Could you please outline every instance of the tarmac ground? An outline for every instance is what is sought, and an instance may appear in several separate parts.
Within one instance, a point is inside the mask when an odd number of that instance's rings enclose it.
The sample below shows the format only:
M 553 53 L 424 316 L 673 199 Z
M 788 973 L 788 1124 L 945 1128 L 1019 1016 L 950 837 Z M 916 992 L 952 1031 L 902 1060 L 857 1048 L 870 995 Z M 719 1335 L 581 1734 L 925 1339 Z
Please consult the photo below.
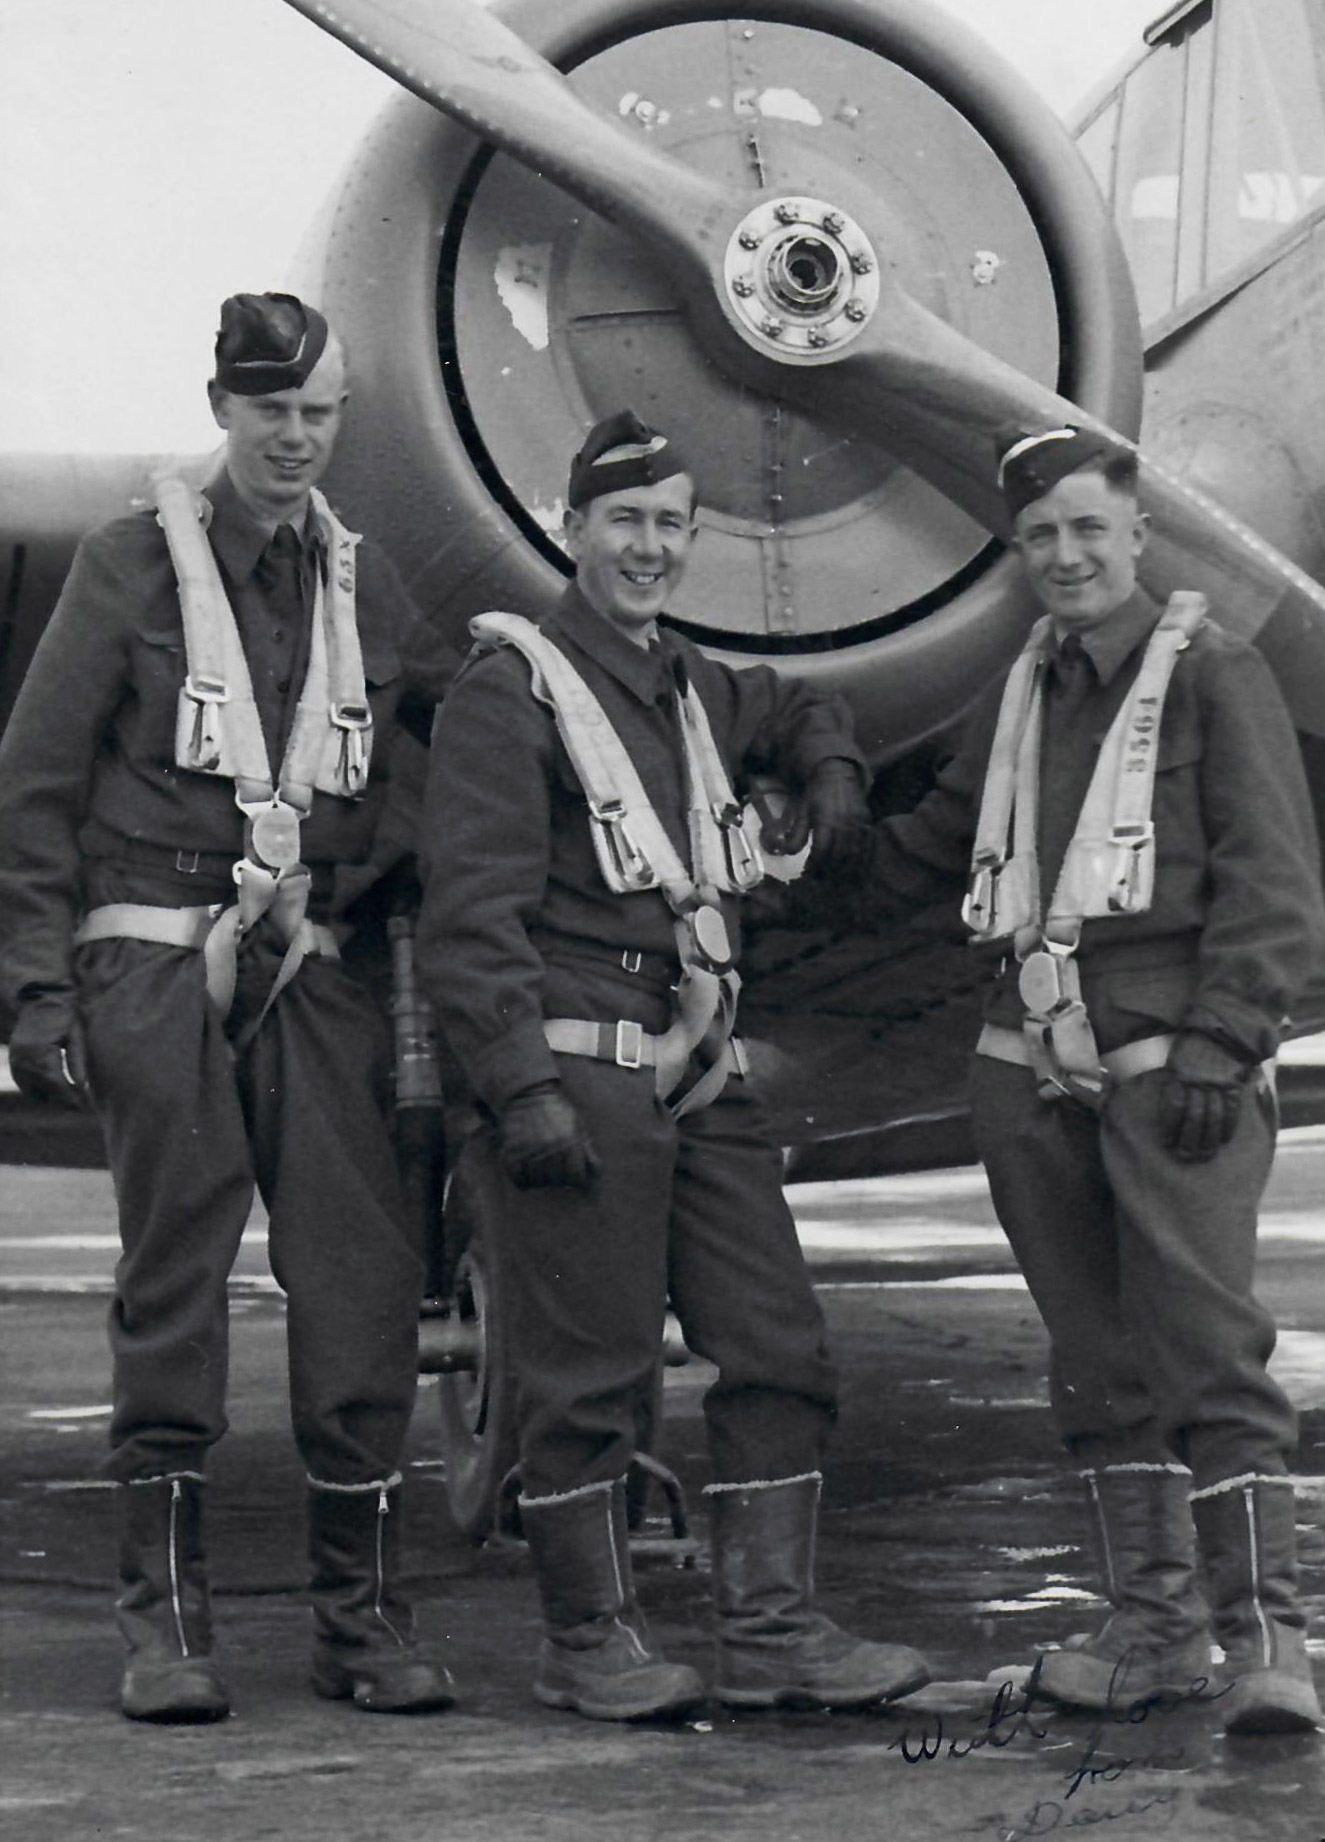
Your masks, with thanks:
M 936 1682 L 902 1705 L 861 1714 L 731 1714 L 717 1707 L 685 1725 L 605 1725 L 540 1708 L 528 1690 L 540 1623 L 523 1548 L 501 1541 L 478 1547 L 455 1532 L 447 1513 L 435 1378 L 422 1381 L 408 1454 L 407 1571 L 425 1644 L 448 1659 L 462 1690 L 454 1711 L 410 1718 L 372 1717 L 308 1690 L 301 1483 L 286 1420 L 283 1304 L 263 1272 L 260 1222 L 234 1283 L 230 1433 L 217 1450 L 207 1497 L 219 1646 L 236 1713 L 219 1727 L 159 1728 L 127 1724 L 116 1708 L 119 1654 L 112 1621 L 118 1492 L 98 1479 L 108 1408 L 104 1321 L 114 1230 L 103 1173 L 3 1169 L 0 1192 L 0 1832 L 31 1842 L 193 1842 L 193 1838 L 424 1842 L 922 1842 L 963 1835 L 998 1842 L 1092 1830 L 1114 1842 L 1321 1842 L 1325 1835 L 1325 1741 L 1224 1738 L 1210 1684 L 1174 1705 L 1118 1709 L 1103 1719 L 1058 1715 L 987 1678 L 1004 1665 L 1023 1665 L 1099 1615 L 1075 1484 L 1060 1456 L 1046 1406 L 1044 1337 L 972 1171 L 790 1190 L 844 1375 L 843 1415 L 827 1468 L 818 1573 L 823 1604 L 854 1630 L 918 1645 L 932 1660 Z M 1318 1268 L 1325 1231 L 1325 1133 L 1288 1134 L 1267 1203 L 1260 1289 L 1284 1328 L 1276 1366 L 1302 1410 L 1299 1516 L 1313 1655 L 1325 1659 L 1325 1294 Z M 700 1490 L 705 1474 L 700 1400 L 710 1372 L 695 1363 L 667 1372 L 660 1454 L 687 1486 L 699 1554 L 639 1562 L 640 1596 L 670 1657 L 708 1668 L 708 1607 Z

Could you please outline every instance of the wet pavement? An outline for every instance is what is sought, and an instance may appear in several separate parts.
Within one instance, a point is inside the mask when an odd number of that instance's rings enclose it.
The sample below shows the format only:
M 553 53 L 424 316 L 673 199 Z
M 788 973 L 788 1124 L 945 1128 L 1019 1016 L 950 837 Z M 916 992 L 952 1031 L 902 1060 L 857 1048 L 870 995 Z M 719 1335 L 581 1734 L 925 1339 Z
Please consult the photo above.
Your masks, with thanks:
M 1022 1665 L 1096 1615 L 1075 1492 L 1061 1462 L 1045 1405 L 1043 1334 L 994 1226 L 977 1172 L 791 1190 L 845 1377 L 842 1420 L 829 1461 L 819 1567 L 823 1601 L 858 1630 L 919 1645 L 934 1662 L 937 1684 L 893 1710 L 854 1715 L 723 1715 L 680 1727 L 611 1727 L 540 1709 L 528 1693 L 539 1620 L 523 1553 L 516 1545 L 467 1543 L 448 1523 L 434 1380 L 423 1383 L 410 1441 L 407 1569 L 425 1642 L 447 1656 L 463 1687 L 459 1707 L 438 1717 L 378 1718 L 316 1700 L 307 1688 L 300 1483 L 284 1415 L 283 1307 L 263 1276 L 258 1220 L 234 1302 L 232 1430 L 217 1452 L 208 1496 L 219 1642 L 237 1713 L 219 1728 L 130 1727 L 116 1711 L 118 1646 L 111 1624 L 117 1494 L 96 1482 L 107 1417 L 103 1316 L 111 1252 L 100 1173 L 0 1173 L 0 1833 L 33 1842 L 129 1837 L 152 1842 L 399 1838 L 399 1842 L 717 1842 L 921 1842 L 964 1835 L 1000 1842 L 1090 1830 L 1118 1842 L 1321 1842 L 1325 1835 L 1325 1742 L 1224 1739 L 1208 1690 L 1135 1719 L 1055 1716 L 986 1678 L 1003 1666 Z M 1261 1291 L 1286 1327 L 1279 1369 L 1303 1409 L 1300 1516 L 1313 1637 L 1325 1641 L 1325 1284 L 1325 1142 L 1308 1132 L 1284 1146 L 1267 1208 Z M 706 1668 L 707 1576 L 702 1550 L 696 1565 L 640 1564 L 641 1595 L 669 1655 Z M 695 1506 L 705 1474 L 699 1403 L 708 1375 L 695 1364 L 668 1372 L 661 1455 L 677 1469 Z

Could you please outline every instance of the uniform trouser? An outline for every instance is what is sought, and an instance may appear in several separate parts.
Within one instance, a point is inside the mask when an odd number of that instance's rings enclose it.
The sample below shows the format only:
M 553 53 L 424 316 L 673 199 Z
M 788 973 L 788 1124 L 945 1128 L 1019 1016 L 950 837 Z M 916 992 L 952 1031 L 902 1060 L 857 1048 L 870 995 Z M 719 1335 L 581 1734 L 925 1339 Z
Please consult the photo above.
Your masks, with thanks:
M 118 1205 L 122 1248 L 110 1321 L 115 1387 L 108 1472 L 123 1480 L 197 1467 L 226 1428 L 227 1284 L 257 1185 L 268 1210 L 271 1269 L 287 1296 L 290 1397 L 296 1442 L 309 1475 L 328 1482 L 360 1483 L 389 1474 L 401 1449 L 417 1385 L 417 1337 L 423 1263 L 410 1240 L 385 1119 L 386 1030 L 371 1001 L 334 961 L 309 958 L 278 998 L 251 1044 L 237 1059 L 206 989 L 200 953 L 136 941 L 115 940 L 83 948 L 79 958 L 80 993 L 94 1097 L 103 1123 Z M 259 1008 L 278 958 L 276 947 L 258 944 L 244 952 L 231 1030 Z
M 1248 1091 L 1232 1141 L 1207 1162 L 1182 1163 L 1161 1143 L 1157 1100 L 1165 1077 L 1160 1069 L 1117 1084 L 1099 1117 L 1069 1104 L 1040 1100 L 1030 1071 L 977 1055 L 973 1061 L 971 1098 L 976 1142 L 988 1175 L 995 1208 L 1052 1341 L 1051 1398 L 1059 1429 L 1068 1447 L 1094 1463 L 1175 1457 L 1192 1467 L 1197 1488 L 1246 1472 L 1282 1474 L 1297 1436 L 1294 1411 L 1265 1368 L 1275 1342 L 1274 1322 L 1252 1295 L 1258 1204 L 1271 1167 L 1275 1132 L 1273 1098 Z
M 718 1101 L 675 1122 L 655 1097 L 652 1071 L 559 1055 L 558 1071 L 603 1166 L 590 1189 L 517 1189 L 492 1171 L 484 1172 L 500 1202 L 491 1228 L 509 1310 L 524 1492 L 541 1497 L 624 1474 L 648 1414 L 669 1296 L 691 1351 L 717 1365 L 718 1377 L 705 1394 L 704 1413 L 715 1475 L 724 1482 L 787 1477 L 817 1468 L 835 1410 L 836 1374 L 826 1355 L 824 1325 L 782 1192 L 780 1157 L 769 1136 L 765 1112 L 739 1079 L 731 1079 Z M 495 1165 L 494 1141 L 484 1133 L 465 1154 Z

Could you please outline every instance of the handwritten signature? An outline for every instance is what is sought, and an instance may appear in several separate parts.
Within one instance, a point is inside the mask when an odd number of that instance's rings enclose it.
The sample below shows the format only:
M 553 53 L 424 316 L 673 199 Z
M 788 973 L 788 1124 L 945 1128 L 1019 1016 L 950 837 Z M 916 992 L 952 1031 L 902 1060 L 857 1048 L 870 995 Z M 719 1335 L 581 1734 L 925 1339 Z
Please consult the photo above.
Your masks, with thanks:
M 989 1821 L 997 1842 L 1024 1842 L 1028 1838 L 1045 1836 L 1061 1829 L 1081 1829 L 1153 1813 L 1163 1821 L 1172 1816 L 1183 1793 L 1182 1786 L 1130 1798 L 1125 1804 L 1097 1808 L 1091 1805 L 1069 1806 L 1065 1800 L 1041 1800 L 1027 1810 L 1015 1824 L 1009 1824 L 1001 1814 Z

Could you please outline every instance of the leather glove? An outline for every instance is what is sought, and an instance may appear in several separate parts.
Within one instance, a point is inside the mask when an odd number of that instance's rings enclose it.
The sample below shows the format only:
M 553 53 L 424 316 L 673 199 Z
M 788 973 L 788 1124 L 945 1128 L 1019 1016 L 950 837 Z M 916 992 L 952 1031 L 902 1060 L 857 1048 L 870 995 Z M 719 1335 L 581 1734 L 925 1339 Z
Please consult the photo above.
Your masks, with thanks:
M 30 1099 L 48 1101 L 76 1109 L 85 1108 L 89 1103 L 83 1030 L 70 997 L 44 993 L 21 1001 L 9 1044 L 10 1072 L 19 1090 Z
M 567 1099 L 559 1081 L 544 1081 L 512 1097 L 498 1117 L 499 1160 L 505 1173 L 518 1188 L 565 1186 L 588 1189 L 601 1167 L 573 1104 Z
M 1181 1162 L 1209 1161 L 1232 1137 L 1236 1129 L 1243 1092 L 1255 1069 L 1211 1037 L 1194 1031 L 1180 1033 L 1169 1056 L 1160 1097 L 1160 1129 L 1162 1142 Z
M 862 871 L 870 844 L 872 822 L 857 766 L 844 758 L 830 758 L 819 763 L 810 775 L 801 799 L 790 801 L 772 835 L 765 831 L 764 842 L 776 853 L 794 855 L 813 836 L 810 868 L 842 879 Z

